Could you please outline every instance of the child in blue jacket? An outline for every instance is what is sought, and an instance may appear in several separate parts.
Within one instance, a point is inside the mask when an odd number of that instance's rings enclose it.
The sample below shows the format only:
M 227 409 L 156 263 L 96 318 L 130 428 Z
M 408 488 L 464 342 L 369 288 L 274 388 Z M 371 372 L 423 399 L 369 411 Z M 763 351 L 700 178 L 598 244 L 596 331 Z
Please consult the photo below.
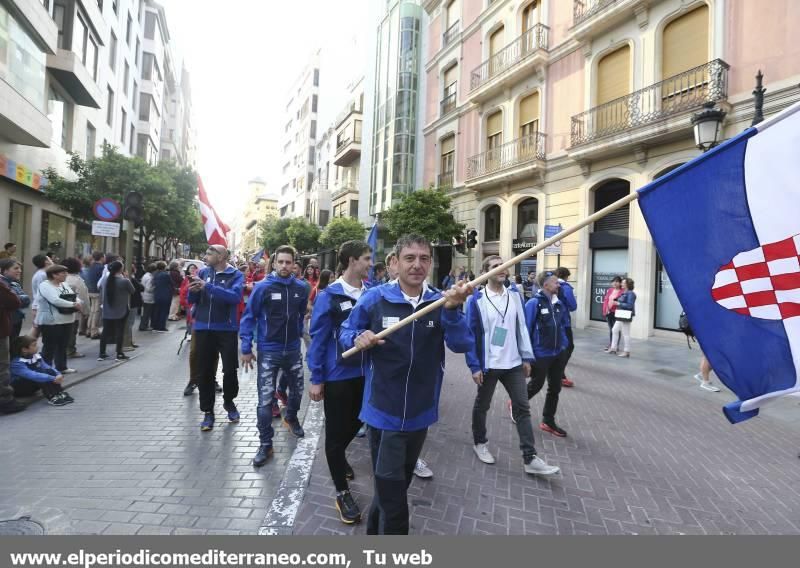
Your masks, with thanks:
M 38 339 L 28 336 L 22 336 L 14 339 L 12 350 L 12 359 L 10 369 L 10 382 L 16 396 L 21 397 L 31 396 L 40 389 L 51 406 L 64 406 L 75 401 L 62 387 L 63 375 L 44 360 L 38 351 Z

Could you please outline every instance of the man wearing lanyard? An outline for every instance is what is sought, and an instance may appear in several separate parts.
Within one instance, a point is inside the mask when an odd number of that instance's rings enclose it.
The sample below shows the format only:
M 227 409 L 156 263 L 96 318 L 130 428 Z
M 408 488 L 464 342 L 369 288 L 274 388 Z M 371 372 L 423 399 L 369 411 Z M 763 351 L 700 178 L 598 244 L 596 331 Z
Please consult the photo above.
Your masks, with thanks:
M 477 393 L 472 412 L 473 449 L 479 460 L 487 464 L 494 464 L 496 460 L 488 448 L 486 418 L 497 383 L 501 382 L 511 399 L 512 413 L 519 437 L 525 473 L 547 476 L 556 474 L 561 470 L 556 466 L 551 466 L 537 456 L 526 386 L 526 379 L 530 374 L 534 356 L 525 320 L 522 294 L 513 283 L 508 289 L 503 285 L 509 274 L 504 271 L 489 279 L 484 290 L 476 290 L 466 303 L 465 316 L 475 338 L 474 346 L 464 355 L 477 387 Z M 500 256 L 488 256 L 483 263 L 483 272 L 489 272 L 504 263 Z

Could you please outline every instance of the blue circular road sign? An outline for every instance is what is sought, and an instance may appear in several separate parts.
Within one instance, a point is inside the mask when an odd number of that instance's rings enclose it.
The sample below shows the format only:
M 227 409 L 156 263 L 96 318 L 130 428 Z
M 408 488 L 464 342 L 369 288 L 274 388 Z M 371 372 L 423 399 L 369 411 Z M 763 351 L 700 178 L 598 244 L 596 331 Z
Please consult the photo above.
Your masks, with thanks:
M 118 202 L 110 198 L 103 198 L 94 203 L 93 211 L 97 219 L 103 221 L 114 221 L 121 215 L 121 207 Z

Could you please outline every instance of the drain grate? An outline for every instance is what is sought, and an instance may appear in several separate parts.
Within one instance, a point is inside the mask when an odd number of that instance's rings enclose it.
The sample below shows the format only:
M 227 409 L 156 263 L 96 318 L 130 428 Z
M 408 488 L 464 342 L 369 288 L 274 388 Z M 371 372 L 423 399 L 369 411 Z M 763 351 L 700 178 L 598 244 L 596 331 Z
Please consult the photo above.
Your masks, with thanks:
M 683 377 L 687 374 L 684 373 L 665 368 L 660 368 L 658 369 L 654 369 L 652 372 L 667 376 L 676 378 Z
M 45 528 L 38 522 L 33 520 L 29 517 L 25 516 L 14 520 L 8 520 L 0 521 L 0 536 L 37 536 L 45 534 Z

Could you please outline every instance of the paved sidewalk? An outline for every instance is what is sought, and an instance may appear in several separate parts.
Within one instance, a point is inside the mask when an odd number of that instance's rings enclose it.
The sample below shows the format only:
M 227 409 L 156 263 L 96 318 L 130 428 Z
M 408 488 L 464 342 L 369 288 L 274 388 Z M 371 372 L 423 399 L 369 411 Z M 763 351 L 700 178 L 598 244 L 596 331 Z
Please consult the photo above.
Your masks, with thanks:
M 568 371 L 577 387 L 563 390 L 557 420 L 570 434 L 563 440 L 535 429 L 537 448 L 546 461 L 561 466 L 562 475 L 549 481 L 524 474 L 516 432 L 505 411 L 506 392 L 499 385 L 489 416 L 489 444 L 498 464 L 485 466 L 473 455 L 471 437 L 471 411 L 475 388 L 461 355 L 449 354 L 439 423 L 431 428 L 422 455 L 436 475 L 430 482 L 416 478 L 410 489 L 413 534 L 800 534 L 800 425 L 797 399 L 782 400 L 752 420 L 733 426 L 721 415 L 721 406 L 735 397 L 729 392 L 709 393 L 700 389 L 693 378 L 700 355 L 697 349 L 689 351 L 685 343 L 660 340 L 634 341 L 632 359 L 622 359 L 602 353 L 606 335 L 593 329 L 576 332 L 577 347 Z M 364 524 L 348 527 L 340 522 L 334 506 L 334 492 L 320 441 L 310 483 L 294 527 L 294 534 L 364 534 Z M 357 477 L 351 486 L 358 501 L 365 511 L 371 500 L 372 482 L 368 448 L 364 440 L 355 440 L 348 455 Z M 534 417 L 540 413 L 544 392 L 531 401 Z
M 49 534 L 257 534 L 297 442 L 276 419 L 275 456 L 264 468 L 254 469 L 250 463 L 257 446 L 255 374 L 240 378 L 240 394 L 236 401 L 241 413 L 240 424 L 229 424 L 221 407 L 221 396 L 217 397 L 217 424 L 213 432 L 201 433 L 197 393 L 190 397 L 181 396 L 188 377 L 188 343 L 177 358 L 176 352 L 184 331 L 184 322 L 176 322 L 170 334 L 137 333 L 138 348 L 127 363 L 96 362 L 97 342 L 82 348 L 88 357 L 69 361 L 82 372 L 68 377 L 68 382 L 80 381 L 93 371 L 102 373 L 68 388 L 76 403 L 57 409 L 38 399 L 25 412 L 0 418 L 4 438 L 0 450 L 0 520 L 29 515 L 43 524 Z

